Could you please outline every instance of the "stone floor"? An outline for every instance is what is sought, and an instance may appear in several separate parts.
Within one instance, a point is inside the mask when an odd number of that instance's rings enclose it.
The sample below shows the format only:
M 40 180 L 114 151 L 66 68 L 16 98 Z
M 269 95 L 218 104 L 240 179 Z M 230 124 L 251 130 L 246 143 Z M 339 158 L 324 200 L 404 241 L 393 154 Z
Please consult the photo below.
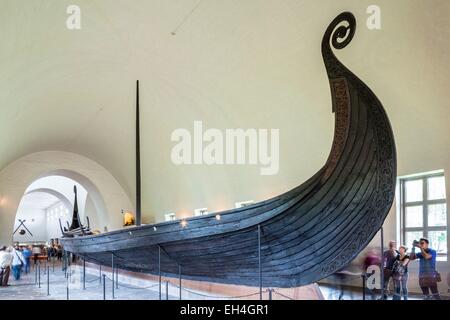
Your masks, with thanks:
M 35 283 L 35 278 L 36 274 L 33 269 L 29 274 L 23 274 L 19 281 L 15 281 L 11 275 L 9 285 L 7 288 L 0 287 L 0 300 L 67 300 L 67 287 L 69 287 L 68 294 L 69 300 L 103 300 L 103 285 L 100 281 L 99 276 L 95 276 L 90 274 L 86 274 L 86 289 L 83 291 L 83 283 L 81 275 L 74 274 L 66 278 L 61 267 L 56 267 L 54 271 L 50 268 L 49 278 L 50 286 L 49 291 L 50 295 L 47 295 L 47 274 L 42 269 L 41 274 L 41 285 Z M 119 288 L 114 290 L 114 295 L 116 300 L 154 300 L 159 299 L 158 283 L 151 288 L 142 288 L 126 284 L 119 283 Z M 105 300 L 112 300 L 112 281 L 106 277 L 105 286 Z M 179 299 L 172 295 L 168 299 Z M 163 299 L 167 298 L 164 292 Z
M 0 287 L 0 300 L 103 300 L 103 284 L 99 273 L 93 270 L 89 270 L 86 274 L 85 290 L 83 286 L 82 268 L 73 266 L 67 274 L 62 269 L 61 265 L 49 266 L 49 289 L 47 286 L 47 275 L 46 268 L 42 267 L 40 279 L 40 287 L 36 270 L 33 268 L 29 274 L 22 274 L 22 278 L 18 281 L 14 280 L 11 274 L 9 287 Z M 159 299 L 159 284 L 154 282 L 148 282 L 140 286 L 120 281 L 117 288 L 117 283 L 114 287 L 114 300 L 155 300 Z M 325 284 L 320 284 L 319 286 L 325 300 L 363 300 L 362 289 L 353 287 L 344 287 L 344 293 L 340 298 L 340 289 L 333 285 Z M 223 299 L 223 297 L 216 297 L 193 291 L 183 288 L 182 296 L 184 300 L 190 300 Z M 111 273 L 105 272 L 105 299 L 109 300 L 113 299 L 113 291 L 111 277 Z M 179 288 L 171 285 L 168 288 L 169 295 L 167 297 L 170 300 L 179 300 Z M 365 299 L 370 300 L 378 299 L 380 295 L 372 295 L 368 292 Z M 165 285 L 162 286 L 162 299 L 166 299 L 166 290 Z M 417 300 L 422 298 L 421 296 L 412 294 L 409 300 Z M 257 298 L 256 296 L 247 299 Z M 448 297 L 442 296 L 445 300 Z M 233 296 L 226 299 L 233 299 Z
M 113 300 L 112 276 L 109 270 L 105 271 L 100 275 L 99 271 L 91 268 L 86 268 L 86 276 L 85 289 L 83 289 L 83 274 L 81 265 L 73 265 L 69 268 L 67 277 L 60 264 L 56 264 L 54 268 L 49 263 L 49 296 L 47 293 L 48 288 L 46 267 L 43 263 L 40 273 L 40 286 L 39 281 L 38 273 L 34 267 L 29 274 L 22 273 L 21 280 L 15 281 L 11 274 L 8 287 L 0 287 L 0 300 L 104 300 L 103 290 L 105 290 L 105 300 Z M 119 284 L 114 285 L 114 300 L 159 300 L 159 283 L 152 281 L 135 281 L 121 274 L 119 280 Z M 182 287 L 182 300 L 217 300 L 226 299 L 234 300 L 239 298 L 215 296 L 207 293 L 189 289 Z M 175 300 L 179 300 L 179 287 L 171 284 L 162 283 L 162 299 Z M 101 280 L 105 274 L 105 289 Z M 169 294 L 165 294 L 167 289 Z M 137 285 L 132 283 L 140 283 Z
M 325 300 L 363 300 L 362 288 L 352 287 L 344 287 L 342 297 L 341 294 L 341 289 L 340 289 L 333 285 L 327 284 L 320 284 L 319 286 Z M 365 297 L 366 300 L 378 300 L 380 297 L 380 293 L 371 291 L 366 289 L 367 291 Z M 409 300 L 422 300 L 424 295 L 416 293 L 410 293 L 408 297 Z M 446 293 L 441 293 L 441 300 L 450 300 L 450 296 Z M 392 300 L 393 298 L 391 290 L 388 296 L 388 300 Z

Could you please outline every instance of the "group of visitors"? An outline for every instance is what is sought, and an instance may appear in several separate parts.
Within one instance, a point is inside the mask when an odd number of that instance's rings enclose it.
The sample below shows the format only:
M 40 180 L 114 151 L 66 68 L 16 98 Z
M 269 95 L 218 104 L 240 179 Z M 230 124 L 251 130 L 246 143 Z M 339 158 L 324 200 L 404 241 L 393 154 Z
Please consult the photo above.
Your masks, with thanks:
M 22 251 L 29 251 L 28 249 L 24 250 L 17 246 L 15 247 L 4 247 L 0 247 L 0 286 L 4 287 L 8 286 L 9 277 L 11 272 L 16 280 L 20 280 L 22 269 L 28 270 L 26 266 L 27 266 L 27 259 L 24 257 L 28 254 Z M 31 251 L 28 255 L 31 256 Z
M 4 246 L 0 247 L 0 287 L 7 287 L 11 272 L 16 281 L 20 280 L 22 272 L 29 273 L 33 257 L 35 266 L 41 257 L 48 260 L 49 260 L 53 257 L 59 260 L 62 260 L 63 250 L 60 245 L 47 247 L 43 246 L 20 246 L 16 245 L 15 247 L 8 247 Z
M 53 258 L 58 259 L 56 260 L 61 260 L 63 255 L 63 250 L 61 245 L 55 245 L 47 247 L 42 245 L 40 246 L 33 246 L 32 251 L 32 253 L 35 266 L 40 256 L 45 256 L 48 261 L 49 261 Z
M 394 291 L 393 300 L 399 300 L 403 297 L 404 301 L 408 299 L 408 292 L 407 285 L 409 276 L 408 269 L 408 265 L 411 260 L 419 259 L 419 285 L 426 299 L 429 300 L 433 299 L 440 300 L 437 282 L 440 281 L 440 275 L 436 270 L 436 251 L 429 247 L 429 239 L 422 238 L 418 241 L 414 241 L 410 254 L 407 254 L 408 248 L 402 244 L 397 250 L 395 241 L 389 241 L 389 249 L 384 252 L 383 257 L 384 269 L 383 276 L 384 280 L 382 294 L 382 299 L 387 299 L 387 289 L 389 285 L 389 281 L 393 278 L 394 286 Z M 416 248 L 421 252 L 416 253 Z

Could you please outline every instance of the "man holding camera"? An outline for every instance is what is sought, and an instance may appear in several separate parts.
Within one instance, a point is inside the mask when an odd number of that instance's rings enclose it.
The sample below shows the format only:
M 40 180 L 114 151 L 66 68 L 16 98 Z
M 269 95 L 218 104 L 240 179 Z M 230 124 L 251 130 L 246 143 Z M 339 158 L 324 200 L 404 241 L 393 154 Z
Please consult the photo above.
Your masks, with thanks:
M 419 284 L 424 295 L 426 300 L 432 300 L 430 299 L 441 300 L 439 293 L 437 283 L 437 278 L 438 274 L 436 271 L 436 251 L 429 247 L 429 240 L 425 238 L 422 238 L 418 241 L 413 241 L 412 251 L 410 255 L 410 260 L 418 259 L 420 260 L 419 271 Z M 420 249 L 420 252 L 416 254 L 415 251 L 416 247 Z M 430 296 L 430 289 L 432 294 Z

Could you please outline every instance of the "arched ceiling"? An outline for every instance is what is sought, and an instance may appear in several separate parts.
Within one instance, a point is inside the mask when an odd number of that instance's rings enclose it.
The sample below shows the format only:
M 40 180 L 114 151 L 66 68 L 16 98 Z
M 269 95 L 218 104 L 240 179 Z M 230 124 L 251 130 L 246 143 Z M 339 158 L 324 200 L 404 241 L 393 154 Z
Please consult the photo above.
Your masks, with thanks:
M 374 1 L 358 0 L 329 1 L 297 0 L 202 1 L 194 0 L 173 1 L 159 0 L 76 0 L 82 11 L 82 30 L 71 31 L 66 28 L 66 9 L 73 1 L 59 0 L 36 0 L 32 1 L 0 0 L 0 169 L 15 160 L 30 153 L 45 150 L 70 151 L 90 158 L 109 170 L 133 199 L 134 195 L 134 109 L 135 79 L 141 79 L 143 194 L 143 208 L 147 217 L 161 217 L 168 212 L 191 212 L 195 208 L 223 209 L 248 199 L 261 200 L 295 186 L 313 174 L 326 160 L 331 144 L 333 128 L 329 90 L 320 54 L 320 40 L 327 25 L 340 11 L 349 10 L 357 17 L 359 25 L 352 45 L 337 55 L 372 88 L 386 107 L 395 131 L 399 155 L 399 173 L 410 173 L 415 170 L 439 169 L 450 163 L 449 145 L 450 55 L 450 1 L 434 0 L 433 5 L 421 0 L 376 1 L 382 9 L 382 30 L 370 31 L 365 27 L 366 9 Z M 257 166 L 175 166 L 170 160 L 170 134 L 176 127 L 192 130 L 193 120 L 202 120 L 207 128 L 280 128 L 280 172 L 274 176 L 260 176 Z M 178 28 L 175 36 L 170 33 Z
M 45 210 L 51 207 L 61 201 L 56 197 L 46 192 L 32 192 L 34 193 L 27 194 L 23 197 L 20 205 L 20 209 L 24 212 L 31 212 L 37 210 Z

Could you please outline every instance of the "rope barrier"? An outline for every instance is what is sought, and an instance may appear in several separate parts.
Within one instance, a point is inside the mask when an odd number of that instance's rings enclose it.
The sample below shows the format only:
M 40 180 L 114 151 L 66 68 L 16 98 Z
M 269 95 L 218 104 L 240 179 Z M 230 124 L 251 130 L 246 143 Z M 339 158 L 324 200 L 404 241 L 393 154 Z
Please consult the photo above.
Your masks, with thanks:
M 104 277 L 110 280 L 111 281 L 116 281 L 114 280 L 113 280 L 110 278 L 105 274 L 102 275 L 106 276 Z
M 95 281 L 97 281 L 98 282 L 100 278 L 101 277 L 97 277 L 95 278 L 90 280 L 86 280 L 87 283 L 91 283 Z
M 160 283 L 156 284 L 146 287 L 133 287 L 122 284 L 119 281 L 119 286 L 130 289 L 137 290 L 142 290 L 149 289 L 160 285 L 158 284 Z M 105 278 L 109 279 L 110 281 L 114 281 L 106 275 L 105 274 Z
M 285 295 L 281 293 L 274 290 L 273 289 L 273 293 L 275 293 L 289 300 L 295 300 L 295 299 Z
M 362 274 L 356 274 L 340 273 L 336 273 L 331 275 L 326 279 L 330 278 L 332 279 L 337 277 L 338 279 L 339 277 L 339 281 L 344 282 L 349 282 L 357 279 L 361 279 Z M 371 273 L 370 275 L 372 275 Z
M 101 283 L 97 283 L 92 285 L 86 286 L 86 289 L 91 288 L 98 287 L 100 284 Z
M 37 284 L 33 282 L 34 283 L 20 283 L 12 285 L 10 285 L 10 287 L 23 286 L 36 286 Z
M 119 286 L 122 287 L 135 290 L 141 290 L 153 288 L 159 286 L 159 284 L 152 285 L 147 287 L 132 287 L 122 284 L 119 283 Z
M 199 293 L 188 289 L 183 287 L 181 287 L 181 289 L 187 292 L 197 295 L 209 298 L 226 299 L 236 299 L 248 297 L 252 296 L 257 295 L 259 294 L 259 290 L 258 292 L 246 295 L 238 296 L 215 296 Z M 179 289 L 180 287 L 180 286 L 169 283 L 169 285 L 173 286 Z M 267 292 L 267 290 L 263 291 L 266 292 Z

